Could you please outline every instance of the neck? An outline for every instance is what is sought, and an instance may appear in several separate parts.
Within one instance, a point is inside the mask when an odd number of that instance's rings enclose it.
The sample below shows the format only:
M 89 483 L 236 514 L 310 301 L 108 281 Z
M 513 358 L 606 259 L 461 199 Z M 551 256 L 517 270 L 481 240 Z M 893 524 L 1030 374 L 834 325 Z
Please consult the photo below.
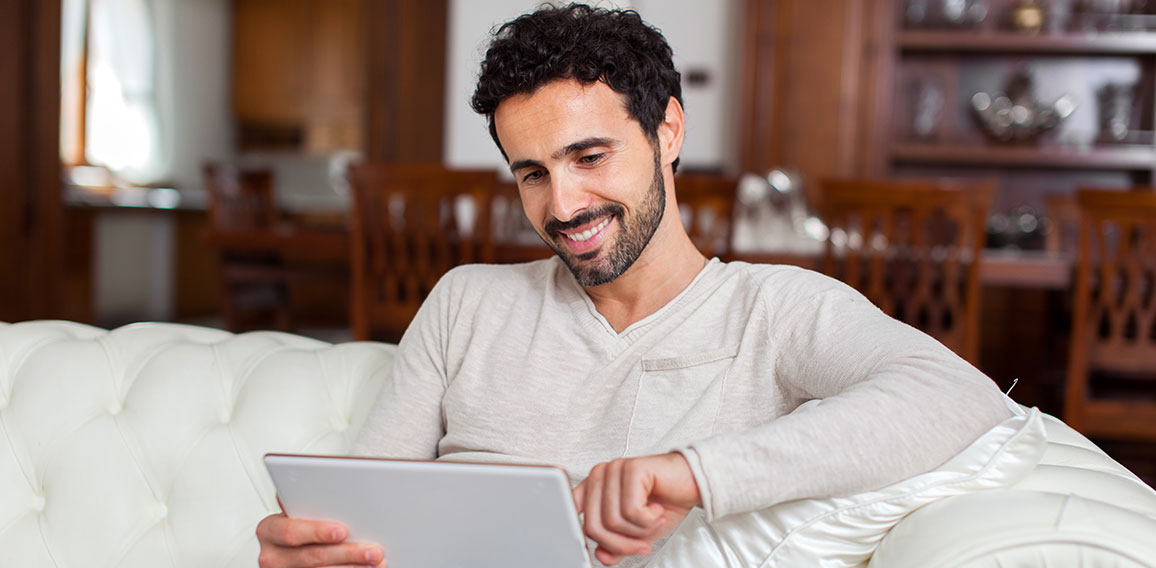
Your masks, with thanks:
M 610 283 L 584 288 L 595 306 L 617 332 L 621 332 L 634 323 L 659 310 L 689 286 L 705 265 L 707 260 L 696 248 L 683 228 L 677 204 L 674 199 L 672 191 L 668 198 L 662 222 L 644 251 L 629 269 Z

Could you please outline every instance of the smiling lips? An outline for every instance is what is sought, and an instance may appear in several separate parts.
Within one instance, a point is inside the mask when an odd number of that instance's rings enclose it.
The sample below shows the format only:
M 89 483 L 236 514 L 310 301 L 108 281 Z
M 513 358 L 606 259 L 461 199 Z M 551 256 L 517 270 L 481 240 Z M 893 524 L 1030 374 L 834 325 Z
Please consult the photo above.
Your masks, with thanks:
M 562 234 L 568 238 L 575 241 L 582 242 L 589 240 L 593 236 L 598 233 L 607 226 L 612 217 L 608 217 L 596 225 L 580 233 L 576 233 L 572 234 L 563 232 Z
M 573 252 L 580 254 L 595 249 L 600 243 L 600 237 L 605 229 L 613 219 L 613 214 L 606 217 L 601 221 L 587 229 L 583 231 L 573 233 L 569 232 L 559 231 L 570 246 Z

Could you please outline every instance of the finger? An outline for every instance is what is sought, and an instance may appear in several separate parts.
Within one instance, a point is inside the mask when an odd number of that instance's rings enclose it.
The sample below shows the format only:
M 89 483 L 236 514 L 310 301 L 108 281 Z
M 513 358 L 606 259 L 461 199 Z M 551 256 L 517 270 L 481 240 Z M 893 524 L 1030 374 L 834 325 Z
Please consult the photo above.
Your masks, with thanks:
M 617 460 L 607 464 L 602 494 L 602 509 L 603 525 L 608 529 L 622 535 L 639 538 L 646 532 L 647 527 L 638 525 L 632 522 L 624 516 L 624 509 L 627 505 L 622 499 L 623 485 L 631 482 L 623 474 L 625 462 Z
M 289 568 L 336 567 L 343 566 L 362 568 L 381 565 L 385 561 L 383 550 L 379 547 L 365 543 L 345 543 L 337 545 L 310 545 L 289 550 L 284 556 L 285 562 L 282 566 Z
M 343 542 L 348 535 L 346 527 L 340 523 L 295 519 L 290 518 L 283 514 L 275 514 L 267 517 L 258 524 L 257 533 L 259 540 L 276 546 L 295 547 L 316 544 L 334 544 Z
M 622 473 L 623 480 L 622 493 L 620 497 L 623 517 L 641 531 L 637 534 L 631 535 L 641 537 L 655 528 L 660 523 L 664 509 L 659 503 L 650 503 L 651 494 L 654 486 L 654 482 L 645 469 L 640 468 L 637 461 L 625 464 Z
M 584 511 L 584 505 L 586 489 L 586 482 L 584 481 L 573 489 L 572 495 L 578 514 L 582 514 Z
M 595 466 L 586 482 L 584 529 L 585 534 L 596 542 L 605 552 L 618 557 L 635 554 L 646 554 L 649 550 L 649 544 L 645 541 L 616 533 L 606 528 L 603 523 L 603 492 L 607 490 L 605 486 L 606 469 L 604 465 Z
M 601 564 L 608 566 L 614 565 L 621 561 L 624 557 L 608 552 L 607 550 L 601 547 L 597 547 L 595 551 L 595 556 Z
M 584 529 L 588 532 L 591 527 L 600 528 L 601 503 L 600 499 L 601 491 L 601 481 L 602 471 L 601 467 L 596 466 L 591 472 L 587 479 L 582 482 L 583 487 L 582 504 L 580 508 L 584 511 Z

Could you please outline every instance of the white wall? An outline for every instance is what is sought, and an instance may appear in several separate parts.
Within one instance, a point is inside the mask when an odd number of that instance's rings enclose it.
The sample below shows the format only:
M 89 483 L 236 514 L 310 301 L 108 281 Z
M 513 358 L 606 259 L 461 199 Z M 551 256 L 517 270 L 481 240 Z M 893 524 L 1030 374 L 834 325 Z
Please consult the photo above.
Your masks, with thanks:
M 158 109 L 164 132 L 165 152 L 169 160 L 169 178 L 178 188 L 198 190 L 202 189 L 201 166 L 206 159 L 229 159 L 234 156 L 231 99 L 231 0 L 155 0 L 153 4 L 158 46 L 158 93 L 162 106 Z
M 741 0 L 634 0 L 633 5 L 646 21 L 660 29 L 672 47 L 675 65 L 683 75 L 683 96 L 687 122 L 687 131 L 681 156 L 683 167 L 723 168 L 732 170 L 738 163 L 737 105 L 740 64 Z M 702 85 L 688 85 L 687 76 L 693 70 L 705 71 L 709 81 Z
M 94 226 L 94 315 L 99 325 L 118 325 L 132 321 L 162 321 L 171 319 L 173 310 L 174 277 L 172 252 L 175 246 L 174 219 L 170 213 L 131 209 L 123 210 L 110 209 L 97 211 Z
M 646 21 L 661 29 L 674 51 L 674 63 L 684 75 L 683 94 L 687 109 L 687 138 L 681 155 L 683 167 L 728 168 L 736 162 L 735 110 L 737 98 L 740 0 L 625 0 L 598 4 L 636 9 Z M 490 31 L 495 26 L 535 8 L 541 0 L 451 0 L 448 30 L 445 162 L 456 167 L 492 167 L 504 172 L 506 164 L 490 138 L 484 119 L 472 112 L 469 104 Z M 684 78 L 691 69 L 705 70 L 711 78 L 705 86 L 688 86 Z
M 151 5 L 156 28 L 158 112 L 162 130 L 162 151 L 167 159 L 165 180 L 183 190 L 198 194 L 202 191 L 201 165 L 205 159 L 230 159 L 233 155 L 230 93 L 231 5 L 229 0 L 156 0 Z M 127 211 L 99 211 L 94 230 L 94 310 L 98 323 L 119 323 L 131 320 L 164 320 L 171 318 L 174 283 L 172 250 L 174 236 L 173 217 L 163 212 Z

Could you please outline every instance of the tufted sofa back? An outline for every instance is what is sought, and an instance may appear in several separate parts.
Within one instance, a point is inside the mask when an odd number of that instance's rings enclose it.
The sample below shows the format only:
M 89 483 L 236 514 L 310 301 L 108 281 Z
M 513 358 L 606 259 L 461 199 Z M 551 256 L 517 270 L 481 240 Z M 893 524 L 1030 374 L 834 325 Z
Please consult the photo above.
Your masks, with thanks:
M 219 330 L 174 324 L 135 324 L 110 331 L 68 322 L 39 321 L 0 325 L 0 566 L 19 568 L 60 567 L 255 567 L 258 547 L 253 533 L 259 519 L 280 509 L 260 459 L 266 452 L 344 453 L 349 448 L 389 371 L 395 351 L 392 345 L 366 342 L 334 345 L 284 333 L 258 332 L 236 335 Z

